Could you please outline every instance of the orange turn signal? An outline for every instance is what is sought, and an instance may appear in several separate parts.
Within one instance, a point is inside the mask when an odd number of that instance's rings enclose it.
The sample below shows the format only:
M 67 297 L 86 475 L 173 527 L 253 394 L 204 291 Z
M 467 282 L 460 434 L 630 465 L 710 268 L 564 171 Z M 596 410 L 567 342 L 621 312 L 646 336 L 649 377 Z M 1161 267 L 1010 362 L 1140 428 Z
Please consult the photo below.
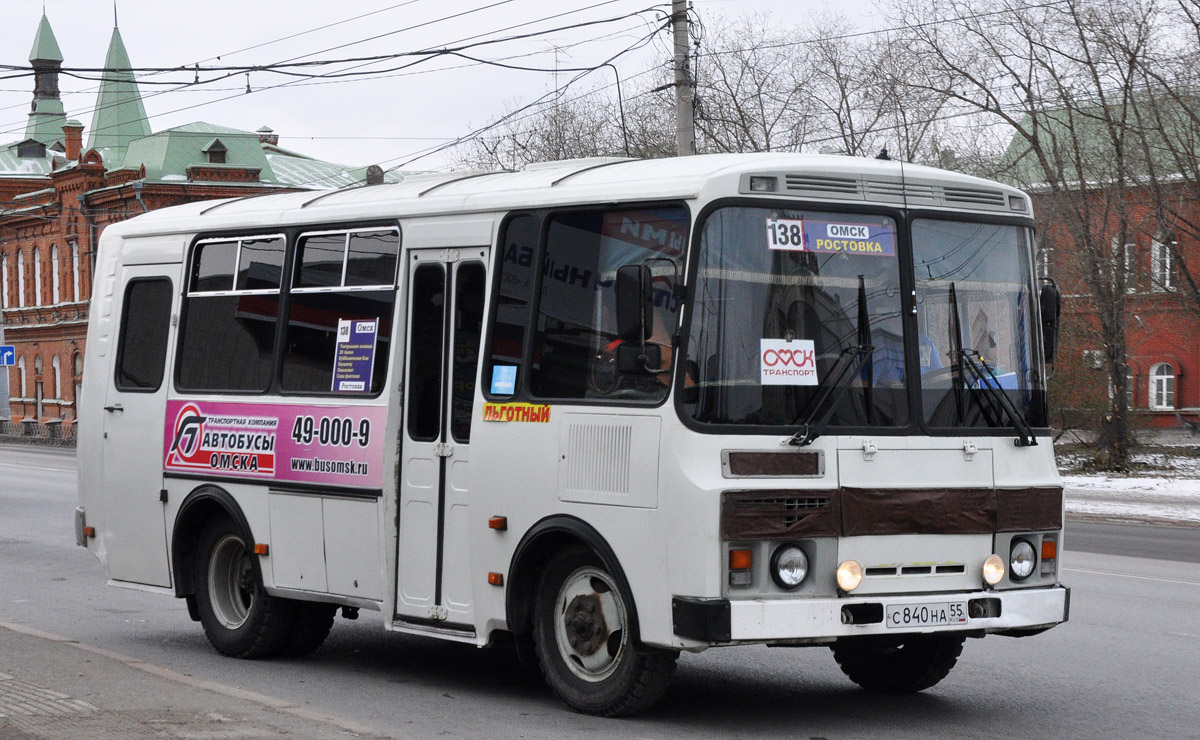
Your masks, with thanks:
M 747 570 L 751 569 L 753 562 L 752 551 L 748 549 L 737 549 L 729 551 L 729 566 L 730 570 Z
M 92 526 L 85 526 L 83 529 L 83 533 L 86 537 L 93 538 L 95 537 L 95 528 Z
M 253 550 L 254 554 L 262 556 L 267 556 L 269 553 L 269 545 L 261 543 L 254 544 Z
M 498 531 L 505 531 L 507 528 L 507 518 L 503 516 L 494 516 L 489 518 L 488 523 L 489 528 Z
M 488 572 L 488 584 L 496 586 L 503 586 L 503 574 L 496 572 Z
M 1056 558 L 1057 552 L 1057 542 L 1054 540 L 1048 540 L 1044 539 L 1041 544 L 1041 556 L 1042 560 L 1051 560 Z

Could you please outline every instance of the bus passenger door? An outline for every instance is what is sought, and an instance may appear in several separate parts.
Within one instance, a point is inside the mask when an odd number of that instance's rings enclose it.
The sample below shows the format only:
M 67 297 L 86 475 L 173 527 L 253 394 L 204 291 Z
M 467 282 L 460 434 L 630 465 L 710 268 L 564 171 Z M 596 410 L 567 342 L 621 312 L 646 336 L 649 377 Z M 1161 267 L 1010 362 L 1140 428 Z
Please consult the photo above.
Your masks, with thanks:
M 105 393 L 102 448 L 103 481 L 93 481 L 93 485 L 102 486 L 103 514 L 98 520 L 100 536 L 104 537 L 109 578 L 162 587 L 171 586 L 168 566 L 164 506 L 162 502 L 164 423 L 166 396 L 169 382 L 167 347 L 169 327 L 177 293 L 170 278 L 162 276 L 162 266 L 119 266 L 114 301 L 118 307 L 113 326 L 120 327 L 113 362 L 115 370 L 109 377 Z
M 467 482 L 470 431 L 483 316 L 485 284 L 484 248 L 410 251 L 407 261 L 408 324 L 403 408 L 402 463 L 399 473 L 399 528 L 396 617 L 412 621 L 428 621 L 462 629 L 472 624 L 472 593 L 469 569 L 469 492 Z

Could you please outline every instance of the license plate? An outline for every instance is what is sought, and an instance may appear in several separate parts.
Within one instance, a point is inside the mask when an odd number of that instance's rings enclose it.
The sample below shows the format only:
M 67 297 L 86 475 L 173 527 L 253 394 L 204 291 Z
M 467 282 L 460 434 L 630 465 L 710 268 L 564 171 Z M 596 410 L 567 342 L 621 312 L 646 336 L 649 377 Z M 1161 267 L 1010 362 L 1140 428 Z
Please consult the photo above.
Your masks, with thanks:
M 963 624 L 967 623 L 966 602 L 948 602 L 946 603 L 912 604 L 889 605 L 886 609 L 886 628 L 901 628 Z

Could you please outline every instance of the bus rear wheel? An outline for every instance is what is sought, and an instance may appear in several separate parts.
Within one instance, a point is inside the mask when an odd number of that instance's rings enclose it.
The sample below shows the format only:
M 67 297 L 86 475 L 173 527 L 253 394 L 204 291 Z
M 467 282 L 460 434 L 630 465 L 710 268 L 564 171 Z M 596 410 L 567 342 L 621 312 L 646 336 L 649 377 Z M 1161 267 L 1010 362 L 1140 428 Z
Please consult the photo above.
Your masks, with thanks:
M 964 636 L 956 634 L 916 634 L 885 638 L 867 637 L 840 639 L 832 647 L 834 656 L 842 671 L 855 683 L 868 690 L 885 693 L 915 693 L 929 688 L 940 682 L 955 665 L 963 647 Z
M 241 529 L 230 520 L 218 520 L 209 524 L 202 533 L 195 563 L 196 602 L 202 626 L 209 641 L 222 654 L 239 658 L 255 658 L 268 656 L 278 651 L 288 637 L 295 615 L 295 603 L 288 600 L 272 597 L 266 593 L 255 558 Z
M 637 644 L 632 635 L 629 607 L 616 578 L 605 570 L 597 557 L 585 548 L 573 548 L 562 553 L 551 561 L 540 579 L 534 611 L 534 640 L 538 660 L 548 684 L 560 698 L 577 711 L 600 716 L 625 716 L 647 710 L 662 696 L 673 675 L 677 653 L 646 648 Z

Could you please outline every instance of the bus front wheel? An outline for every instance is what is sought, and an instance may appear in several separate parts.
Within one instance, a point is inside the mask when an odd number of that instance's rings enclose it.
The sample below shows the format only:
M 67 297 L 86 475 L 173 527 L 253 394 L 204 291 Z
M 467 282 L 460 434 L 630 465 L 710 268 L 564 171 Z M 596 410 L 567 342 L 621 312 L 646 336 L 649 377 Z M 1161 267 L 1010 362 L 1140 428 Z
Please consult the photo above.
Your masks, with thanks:
M 853 682 L 866 689 L 884 693 L 914 693 L 930 688 L 942 680 L 955 665 L 963 647 L 964 635 L 952 634 L 917 634 L 886 638 L 867 637 L 840 639 L 832 647 L 834 656 L 841 669 Z
M 253 554 L 241 529 L 230 520 L 222 519 L 210 523 L 202 533 L 195 563 L 196 602 L 202 626 L 209 641 L 222 654 L 239 658 L 255 658 L 268 656 L 278 651 L 288 637 L 295 617 L 295 602 L 269 596 L 266 592 Z
M 673 675 L 677 653 L 646 648 L 635 643 L 630 628 L 630 611 L 616 578 L 605 570 L 597 557 L 586 548 L 572 548 L 552 559 L 539 580 L 534 615 L 534 638 L 537 657 L 548 684 L 569 706 L 583 713 L 604 716 L 625 716 L 646 710 L 660 698 Z

